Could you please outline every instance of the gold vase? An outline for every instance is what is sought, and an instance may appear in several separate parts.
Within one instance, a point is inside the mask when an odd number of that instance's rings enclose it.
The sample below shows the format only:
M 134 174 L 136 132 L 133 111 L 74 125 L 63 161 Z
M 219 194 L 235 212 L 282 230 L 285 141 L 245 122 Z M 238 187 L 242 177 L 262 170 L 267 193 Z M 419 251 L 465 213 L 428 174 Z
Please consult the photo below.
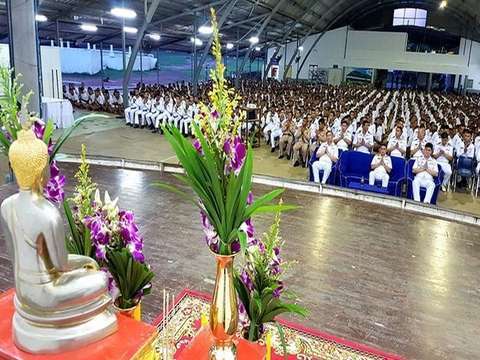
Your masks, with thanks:
M 125 309 L 117 306 L 116 302 L 112 303 L 116 311 L 138 321 L 141 321 L 142 314 L 141 309 L 141 301 L 134 306 L 130 308 Z
M 238 314 L 237 299 L 233 279 L 233 269 L 234 255 L 225 256 L 215 255 L 217 265 L 215 287 L 210 312 L 210 328 L 215 340 L 214 345 L 210 348 L 209 355 L 209 359 L 222 360 L 236 359 L 236 348 L 233 339 L 238 327 Z

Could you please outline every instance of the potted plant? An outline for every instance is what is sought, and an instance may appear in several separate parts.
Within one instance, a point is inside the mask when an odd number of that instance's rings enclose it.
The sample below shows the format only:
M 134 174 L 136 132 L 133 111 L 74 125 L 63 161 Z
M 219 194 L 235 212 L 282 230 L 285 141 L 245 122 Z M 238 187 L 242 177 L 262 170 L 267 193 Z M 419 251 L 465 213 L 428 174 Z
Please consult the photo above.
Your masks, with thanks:
M 64 207 L 70 229 L 70 235 L 67 239 L 68 248 L 71 253 L 90 256 L 98 262 L 102 270 L 106 272 L 109 278 L 109 290 L 117 310 L 139 320 L 141 316 L 141 301 L 144 296 L 150 293 L 152 280 L 154 275 L 145 259 L 143 252 L 143 239 L 134 218 L 133 212 L 118 209 L 117 203 L 119 198 L 112 200 L 106 191 L 102 200 L 100 192 L 89 176 L 89 168 L 86 158 L 85 146 L 82 146 L 81 164 L 75 176 L 78 181 L 73 198 L 64 201 Z
M 293 296 L 286 292 L 283 278 L 294 263 L 282 259 L 281 253 L 284 242 L 279 235 L 280 214 L 276 213 L 274 222 L 261 239 L 251 241 L 247 250 L 243 267 L 235 273 L 234 283 L 240 301 L 239 308 L 242 336 L 249 341 L 255 342 L 259 340 L 264 333 L 266 323 L 275 323 L 275 317 L 284 313 L 291 313 L 305 317 L 308 312 L 302 307 L 284 300 Z M 278 327 L 281 336 L 283 334 L 280 327 Z

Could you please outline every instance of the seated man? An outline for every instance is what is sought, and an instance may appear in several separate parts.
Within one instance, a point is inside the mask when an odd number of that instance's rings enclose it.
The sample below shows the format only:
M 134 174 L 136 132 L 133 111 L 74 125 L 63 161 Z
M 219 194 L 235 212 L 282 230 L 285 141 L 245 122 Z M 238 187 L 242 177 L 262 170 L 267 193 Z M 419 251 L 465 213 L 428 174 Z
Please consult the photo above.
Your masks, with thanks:
M 387 155 L 387 150 L 385 144 L 380 144 L 379 153 L 373 157 L 371 164 L 371 170 L 369 174 L 369 184 L 374 185 L 376 180 L 382 181 L 382 187 L 387 189 L 389 181 L 389 174 L 392 169 L 392 164 L 390 156 Z
M 435 146 L 434 153 L 433 157 L 435 158 L 438 164 L 442 169 L 444 173 L 444 178 L 442 184 L 442 191 L 447 191 L 448 184 L 450 180 L 452 173 L 452 169 L 450 163 L 453 158 L 453 147 L 449 141 L 449 137 L 447 133 L 441 133 L 440 138 L 441 136 L 441 142 Z
M 370 122 L 365 118 L 363 118 L 362 125 L 361 129 L 358 130 L 354 136 L 353 145 L 354 150 L 357 151 L 369 154 L 373 148 L 374 144 L 374 139 L 373 135 L 369 132 Z
M 390 156 L 394 156 L 404 158 L 406 153 L 407 142 L 405 138 L 402 134 L 403 133 L 403 129 L 399 126 L 398 125 L 395 129 L 395 133 L 393 137 L 392 136 L 388 142 L 387 151 L 390 155 Z
M 436 160 L 431 156 L 433 151 L 433 146 L 431 143 L 427 143 L 424 148 L 421 155 L 417 157 L 413 166 L 413 172 L 415 175 L 413 182 L 413 196 L 415 201 L 420 201 L 420 187 L 426 188 L 426 194 L 424 199 L 424 203 L 430 203 L 435 189 L 434 177 L 438 176 L 438 166 Z
M 318 160 L 312 164 L 312 170 L 314 178 L 314 182 L 319 183 L 320 181 L 319 176 L 319 172 L 323 170 L 322 185 L 326 183 L 330 175 L 332 168 L 333 164 L 338 160 L 338 149 L 337 145 L 333 141 L 333 135 L 331 131 L 327 131 L 326 136 L 326 142 L 322 143 L 318 149 L 316 154 Z

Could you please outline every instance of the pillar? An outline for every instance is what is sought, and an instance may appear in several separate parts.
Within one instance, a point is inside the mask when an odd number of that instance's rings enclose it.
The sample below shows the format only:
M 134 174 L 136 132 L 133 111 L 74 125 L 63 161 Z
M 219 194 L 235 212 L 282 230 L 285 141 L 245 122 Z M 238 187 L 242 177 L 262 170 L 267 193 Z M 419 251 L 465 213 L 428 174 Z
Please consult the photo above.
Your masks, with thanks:
M 433 74 L 432 73 L 428 73 L 427 88 L 427 92 L 430 92 L 431 91 L 432 83 Z
M 41 73 L 40 50 L 37 33 L 38 31 L 35 16 L 37 8 L 37 0 L 6 0 L 7 5 L 10 36 L 10 49 L 12 62 L 12 66 L 16 75 L 22 74 L 21 83 L 25 84 L 21 92 L 26 93 L 31 90 L 34 93 L 30 100 L 29 110 L 40 114 L 41 107 L 42 83 Z

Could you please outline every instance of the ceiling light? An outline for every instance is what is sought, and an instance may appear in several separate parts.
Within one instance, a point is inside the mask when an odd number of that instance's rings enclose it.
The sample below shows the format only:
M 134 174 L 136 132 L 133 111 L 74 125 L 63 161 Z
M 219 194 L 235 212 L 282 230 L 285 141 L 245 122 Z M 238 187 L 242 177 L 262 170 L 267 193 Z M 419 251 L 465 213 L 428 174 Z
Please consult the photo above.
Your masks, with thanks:
M 255 46 L 255 51 L 259 52 L 260 50 L 261 52 L 261 47 L 257 46 L 256 48 Z
M 298 49 L 298 51 L 302 52 L 304 49 L 304 47 L 303 46 L 299 46 Z
M 209 35 L 213 33 L 213 29 L 208 23 L 207 25 L 203 25 L 199 27 L 198 32 L 201 34 L 205 35 Z
M 39 22 L 46 22 L 48 20 L 46 16 L 41 14 L 36 14 L 35 16 L 35 20 Z
M 98 29 L 96 25 L 92 24 L 83 24 L 80 26 L 82 30 L 90 32 L 96 32 Z
M 110 13 L 115 16 L 118 17 L 129 19 L 135 18 L 137 14 L 136 13 L 134 10 L 126 8 L 117 7 L 111 9 Z
M 190 40 L 193 44 L 194 42 L 196 46 L 201 46 L 203 45 L 203 41 L 201 39 L 194 37 L 196 38 L 192 37 L 191 36 Z
M 444 9 L 447 5 L 448 4 L 446 0 L 442 0 L 440 3 L 439 7 L 440 9 Z
M 160 34 L 156 33 L 153 33 L 146 35 L 151 39 L 155 41 L 159 41 L 161 38 Z
M 227 43 L 226 45 L 226 49 L 230 50 L 233 49 L 234 45 L 233 43 Z
M 249 38 L 249 42 L 253 45 L 257 44 L 259 42 L 259 38 L 257 36 L 253 36 Z
M 124 25 L 123 30 L 125 33 L 136 34 L 138 30 L 138 29 L 134 27 L 125 26 Z

